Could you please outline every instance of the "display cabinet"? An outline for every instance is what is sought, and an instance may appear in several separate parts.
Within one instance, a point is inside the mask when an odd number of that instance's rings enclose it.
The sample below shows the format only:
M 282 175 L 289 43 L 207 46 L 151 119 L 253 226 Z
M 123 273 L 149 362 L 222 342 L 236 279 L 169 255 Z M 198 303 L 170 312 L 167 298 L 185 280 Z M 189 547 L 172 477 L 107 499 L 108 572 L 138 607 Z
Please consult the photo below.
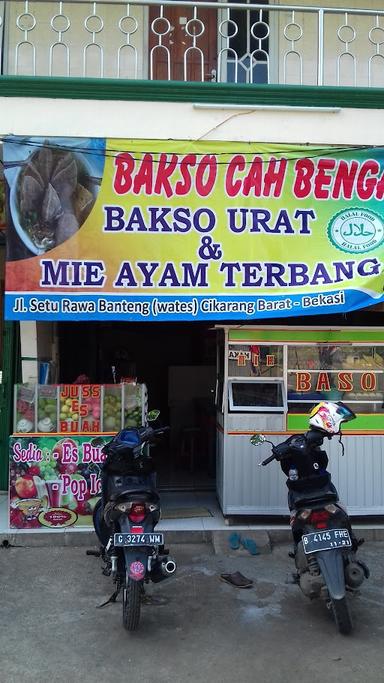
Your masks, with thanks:
M 122 384 L 106 385 L 93 384 L 89 385 L 72 384 L 54 385 L 20 384 L 14 386 L 14 434 L 30 433 L 49 434 L 57 433 L 62 434 L 113 433 L 125 427 L 133 427 L 143 425 L 147 408 L 147 392 L 145 384 L 123 383 Z
M 351 515 L 384 514 L 384 337 L 382 328 L 320 327 L 219 326 L 217 358 L 216 422 L 217 455 L 216 459 L 217 493 L 223 513 L 229 515 L 287 514 L 287 506 L 284 478 L 277 463 L 267 468 L 256 467 L 259 462 L 270 455 L 269 443 L 257 450 L 250 445 L 250 436 L 256 432 L 263 433 L 275 444 L 284 441 L 289 434 L 306 432 L 309 427 L 309 412 L 319 401 L 343 401 L 356 413 L 356 419 L 342 425 L 345 458 L 339 457 L 343 452 L 338 437 L 325 443 L 333 480 Z

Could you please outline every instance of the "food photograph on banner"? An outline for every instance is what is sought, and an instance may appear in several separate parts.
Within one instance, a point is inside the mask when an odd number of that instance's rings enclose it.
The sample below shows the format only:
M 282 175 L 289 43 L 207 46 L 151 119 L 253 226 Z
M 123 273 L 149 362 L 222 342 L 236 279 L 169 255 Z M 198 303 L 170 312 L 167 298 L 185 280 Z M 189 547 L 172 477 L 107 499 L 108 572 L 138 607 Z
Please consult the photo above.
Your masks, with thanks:
M 384 184 L 382 149 L 341 149 L 247 143 L 241 151 L 238 143 L 96 139 L 55 139 L 7 137 L 4 146 L 5 175 L 10 191 L 10 220 L 7 259 L 6 318 L 21 320 L 68 320 L 92 318 L 102 320 L 196 320 L 272 318 L 314 314 L 318 312 L 341 313 L 384 301 L 381 267 L 384 241 L 384 225 L 381 213 Z

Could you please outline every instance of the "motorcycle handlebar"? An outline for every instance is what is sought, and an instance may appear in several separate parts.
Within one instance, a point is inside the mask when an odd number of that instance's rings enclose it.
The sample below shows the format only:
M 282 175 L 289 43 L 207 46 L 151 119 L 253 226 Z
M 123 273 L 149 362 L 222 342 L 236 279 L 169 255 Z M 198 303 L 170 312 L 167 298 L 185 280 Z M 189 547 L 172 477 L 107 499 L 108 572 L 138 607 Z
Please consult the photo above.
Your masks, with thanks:
M 164 426 L 156 429 L 150 426 L 148 426 L 140 433 L 140 437 L 142 442 L 150 441 L 156 437 L 161 435 L 165 432 L 169 430 L 171 428 L 168 426 Z
M 275 455 L 274 453 L 259 464 L 262 466 L 265 466 L 271 462 L 275 459 Z

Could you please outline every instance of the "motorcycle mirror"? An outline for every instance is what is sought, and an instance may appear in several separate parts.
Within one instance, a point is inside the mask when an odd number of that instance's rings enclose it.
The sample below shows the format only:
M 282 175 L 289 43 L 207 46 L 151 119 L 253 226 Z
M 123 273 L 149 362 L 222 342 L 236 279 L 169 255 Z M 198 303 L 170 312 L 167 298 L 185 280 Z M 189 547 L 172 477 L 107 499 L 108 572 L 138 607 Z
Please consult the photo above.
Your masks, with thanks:
M 148 422 L 153 422 L 157 420 L 160 414 L 160 410 L 155 409 L 148 412 L 147 419 Z
M 104 446 L 105 442 L 105 438 L 103 437 L 95 437 L 90 442 L 92 447 L 97 447 Z
M 251 437 L 250 442 L 251 444 L 255 446 L 256 446 L 260 445 L 266 441 L 266 439 L 264 435 L 262 434 L 255 434 Z

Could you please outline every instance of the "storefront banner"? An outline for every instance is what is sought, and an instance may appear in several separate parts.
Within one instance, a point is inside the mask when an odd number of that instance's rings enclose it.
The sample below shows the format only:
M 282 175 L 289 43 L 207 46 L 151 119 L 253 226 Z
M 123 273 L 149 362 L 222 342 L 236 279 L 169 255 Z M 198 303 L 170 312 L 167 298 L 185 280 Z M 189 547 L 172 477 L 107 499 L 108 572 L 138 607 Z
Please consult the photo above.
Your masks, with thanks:
M 100 468 L 105 456 L 101 451 L 103 445 L 112 437 L 108 436 L 27 436 L 10 436 L 9 457 L 10 468 L 9 485 L 10 496 L 9 523 L 11 528 L 22 529 L 55 529 L 75 526 L 92 527 L 92 513 L 100 494 Z
M 14 138 L 8 136 L 4 149 L 9 229 L 6 272 L 6 318 L 17 320 L 208 320 L 253 319 L 346 312 L 384 301 L 382 264 L 384 255 L 384 154 L 381 148 L 340 149 L 303 146 L 188 141 Z

